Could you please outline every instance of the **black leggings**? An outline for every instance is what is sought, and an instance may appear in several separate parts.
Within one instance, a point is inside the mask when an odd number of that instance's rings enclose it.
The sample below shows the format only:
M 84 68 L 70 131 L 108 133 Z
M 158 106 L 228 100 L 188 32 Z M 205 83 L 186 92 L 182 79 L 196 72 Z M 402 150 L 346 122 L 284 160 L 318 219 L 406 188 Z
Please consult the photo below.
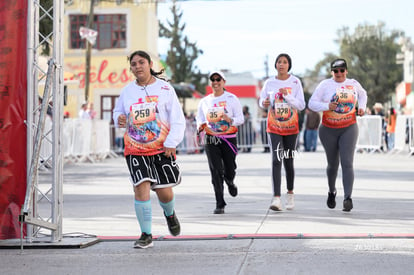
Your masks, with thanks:
M 337 129 L 326 127 L 321 125 L 319 129 L 319 134 L 320 140 L 325 150 L 327 161 L 327 169 L 326 169 L 328 180 L 329 192 L 336 192 L 335 184 L 339 165 L 339 161 L 341 162 L 343 186 L 344 190 L 344 199 L 351 198 L 352 194 L 354 179 L 354 173 L 353 166 L 354 154 L 358 136 L 358 127 L 356 123 L 348 127 Z
M 237 152 L 233 152 L 237 149 L 237 142 L 236 138 L 227 138 L 228 143 L 221 139 L 217 137 L 206 135 L 205 150 L 208 160 L 211 176 L 212 184 L 214 188 L 216 203 L 216 208 L 223 208 L 226 204 L 223 193 L 224 187 L 224 180 L 227 183 L 233 182 L 236 174 L 236 170 L 237 166 L 235 161 Z
M 276 134 L 269 133 L 270 140 L 270 144 L 272 149 L 272 171 L 273 193 L 274 196 L 281 196 L 281 175 L 282 159 L 285 170 L 287 186 L 287 191 L 293 191 L 294 187 L 294 179 L 295 175 L 294 168 L 294 160 L 297 138 L 297 134 L 284 136 Z

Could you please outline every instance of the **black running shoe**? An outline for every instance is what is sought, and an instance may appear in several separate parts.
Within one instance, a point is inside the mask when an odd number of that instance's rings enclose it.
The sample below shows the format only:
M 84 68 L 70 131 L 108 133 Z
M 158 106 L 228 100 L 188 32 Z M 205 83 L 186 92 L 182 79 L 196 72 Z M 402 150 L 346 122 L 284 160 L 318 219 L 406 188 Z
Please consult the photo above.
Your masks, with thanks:
M 224 214 L 224 208 L 216 208 L 213 213 L 216 214 Z
M 236 185 L 232 182 L 231 182 L 227 184 L 228 186 L 228 190 L 231 196 L 236 197 L 238 193 L 238 190 Z
M 344 200 L 343 203 L 343 211 L 348 212 L 350 212 L 353 207 L 353 203 L 351 198 L 348 198 Z
M 134 248 L 138 248 L 145 249 L 151 247 L 153 247 L 152 236 L 152 234 L 150 234 L 142 233 L 140 239 L 138 240 L 134 243 Z
M 174 211 L 172 215 L 170 216 L 165 216 L 167 221 L 168 227 L 171 234 L 171 235 L 176 236 L 180 234 L 180 224 Z M 165 215 L 165 213 L 163 214 Z
M 327 206 L 331 209 L 332 209 L 336 207 L 336 199 L 335 201 L 336 196 L 336 192 L 330 193 L 332 192 L 328 192 Z

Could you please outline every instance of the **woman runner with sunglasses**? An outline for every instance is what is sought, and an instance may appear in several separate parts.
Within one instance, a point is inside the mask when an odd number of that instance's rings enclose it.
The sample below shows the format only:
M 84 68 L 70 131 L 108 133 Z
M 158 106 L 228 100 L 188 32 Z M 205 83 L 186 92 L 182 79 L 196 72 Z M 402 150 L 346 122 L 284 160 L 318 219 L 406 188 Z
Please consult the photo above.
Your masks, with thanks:
M 224 188 L 224 182 L 226 182 L 230 195 L 234 197 L 237 196 L 238 191 L 234 181 L 237 166 L 236 165 L 237 143 L 236 134 L 238 130 L 237 126 L 243 124 L 244 118 L 241 105 L 238 98 L 233 94 L 224 89 L 225 81 L 225 77 L 223 73 L 219 71 L 215 71 L 210 74 L 211 85 L 213 93 L 205 97 L 199 102 L 198 109 L 198 113 L 196 117 L 198 132 L 205 132 L 204 142 L 205 150 L 208 160 L 212 183 L 214 189 L 216 201 L 216 207 L 213 214 L 224 214 L 224 209 L 226 205 L 223 192 Z
M 356 80 L 347 78 L 347 62 L 343 59 L 336 59 L 331 64 L 331 73 L 333 77 L 322 81 L 316 88 L 309 102 L 309 108 L 316 112 L 323 112 L 322 120 L 322 124 L 319 129 L 319 137 L 324 148 L 327 160 L 327 173 L 329 190 L 327 201 L 327 206 L 332 209 L 336 207 L 336 202 L 335 198 L 337 193 L 335 185 L 339 164 L 341 161 L 342 175 L 342 180 L 344 192 L 343 211 L 349 212 L 353 207 L 352 194 L 354 179 L 353 161 L 356 144 L 358 136 L 358 129 L 356 115 L 363 116 L 367 101 L 367 94 L 363 87 Z
M 289 72 L 292 66 L 292 61 L 288 54 L 282 53 L 277 56 L 274 67 L 277 71 L 277 75 L 266 80 L 260 94 L 259 102 L 259 106 L 263 108 L 268 108 L 267 127 L 266 131 L 269 135 L 269 139 L 272 153 L 272 177 L 273 197 L 270 209 L 276 211 L 282 211 L 281 194 L 281 176 L 282 162 L 286 173 L 287 197 L 285 206 L 287 210 L 291 210 L 295 207 L 294 200 L 294 178 L 295 174 L 294 167 L 294 159 L 299 128 L 299 121 L 298 112 L 305 108 L 304 94 L 300 80 Z

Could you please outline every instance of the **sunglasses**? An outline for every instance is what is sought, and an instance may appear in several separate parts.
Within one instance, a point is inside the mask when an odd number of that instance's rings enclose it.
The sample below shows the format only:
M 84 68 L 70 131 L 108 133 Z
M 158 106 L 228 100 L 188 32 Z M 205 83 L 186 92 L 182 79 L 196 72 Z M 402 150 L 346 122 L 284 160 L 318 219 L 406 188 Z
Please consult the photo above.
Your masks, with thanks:
M 216 82 L 214 81 L 219 82 L 223 79 L 220 77 L 216 77 L 218 78 L 213 78 L 209 79 L 212 81 L 210 82 Z
M 345 69 L 335 70 L 337 69 L 331 71 L 335 72 L 333 73 L 338 73 L 339 72 L 344 73 L 345 71 Z

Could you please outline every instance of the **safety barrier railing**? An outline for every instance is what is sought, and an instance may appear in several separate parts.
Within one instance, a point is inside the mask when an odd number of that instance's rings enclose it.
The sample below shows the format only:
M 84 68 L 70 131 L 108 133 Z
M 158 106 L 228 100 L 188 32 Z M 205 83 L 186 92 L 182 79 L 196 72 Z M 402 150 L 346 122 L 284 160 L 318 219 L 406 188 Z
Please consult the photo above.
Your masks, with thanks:
M 94 162 L 109 157 L 115 157 L 116 155 L 111 149 L 110 142 L 111 144 L 110 125 L 108 120 L 72 119 L 65 119 L 63 125 L 63 144 L 64 158 L 66 162 L 80 162 L 85 161 Z
M 250 152 L 254 148 L 262 148 L 265 146 L 262 144 L 267 144 L 267 135 L 265 125 L 263 129 L 262 121 L 266 122 L 266 120 L 258 119 L 255 124 L 251 122 L 238 126 L 237 140 L 239 151 L 244 152 Z M 196 122 L 192 120 L 191 121 L 187 121 L 186 130 L 183 141 L 179 145 L 177 149 L 181 153 L 189 154 L 202 152 L 204 148 L 204 135 L 202 132 L 198 137 L 197 132 Z M 255 125 L 260 125 L 256 128 Z
M 407 120 L 407 124 L 408 136 L 407 134 L 408 139 L 409 149 L 410 151 L 410 155 L 413 155 L 414 153 L 414 116 L 409 116 Z
M 64 124 L 63 137 L 64 156 L 66 161 L 94 161 L 118 154 L 122 154 L 123 150 L 123 139 L 124 129 L 117 129 L 107 121 L 103 120 L 65 119 Z M 359 128 L 359 135 L 356 148 L 359 152 L 381 152 L 385 146 L 384 139 L 384 131 L 382 125 L 382 117 L 373 115 L 356 118 Z M 239 126 L 237 135 L 238 141 L 238 147 L 240 152 L 249 152 L 254 149 L 263 149 L 268 146 L 268 137 L 266 131 L 266 118 L 260 118 L 251 123 L 247 123 Z M 407 150 L 414 153 L 413 130 L 414 116 L 400 116 L 397 118 L 395 138 L 395 148 L 394 152 Z M 196 121 L 192 120 L 188 120 L 186 126 L 186 131 L 183 140 L 177 148 L 179 154 L 193 154 L 203 152 L 203 134 L 197 135 Z M 298 142 L 302 144 L 302 134 L 298 135 Z
M 414 151 L 413 128 L 414 120 L 414 116 L 402 115 L 397 115 L 394 139 L 394 147 L 390 150 L 387 149 L 385 135 L 388 135 L 383 127 L 382 117 L 377 115 L 372 115 L 357 118 L 359 129 L 359 136 L 357 145 L 357 149 L 369 152 L 378 152 L 399 153 L 409 152 L 412 155 Z
M 359 134 L 356 149 L 365 150 L 372 152 L 376 151 L 380 152 L 383 145 L 383 140 L 384 140 L 383 136 L 382 117 L 375 115 L 369 116 L 357 117 L 358 129 L 359 127 Z
M 397 115 L 395 133 L 395 144 L 394 148 L 391 152 L 402 152 L 407 151 L 411 154 L 413 154 L 414 152 L 414 140 L 413 138 L 414 116 L 410 115 Z

